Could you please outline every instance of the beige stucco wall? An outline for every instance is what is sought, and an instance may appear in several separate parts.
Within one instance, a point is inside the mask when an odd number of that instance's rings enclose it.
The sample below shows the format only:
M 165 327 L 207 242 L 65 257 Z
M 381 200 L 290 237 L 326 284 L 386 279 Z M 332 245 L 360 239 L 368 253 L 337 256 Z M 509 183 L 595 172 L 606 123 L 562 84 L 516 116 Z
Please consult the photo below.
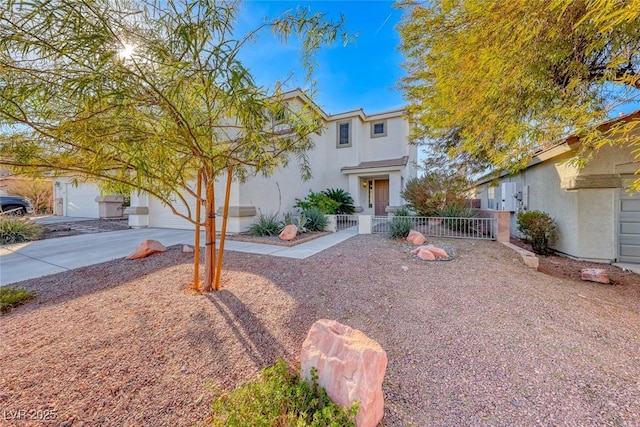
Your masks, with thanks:
M 586 177 L 593 173 L 602 174 L 614 169 L 613 161 L 628 160 L 628 150 L 625 158 L 624 152 L 618 146 L 618 150 L 608 150 L 593 160 L 589 168 L 578 169 L 569 161 L 574 153 L 568 152 L 530 167 L 514 177 L 501 178 L 498 182 L 515 182 L 517 191 L 527 189 L 528 197 L 524 204 L 528 210 L 538 210 L 548 213 L 557 223 L 558 237 L 553 249 L 574 257 L 604 262 L 614 261 L 617 253 L 616 220 L 617 194 L 620 188 L 592 188 L 562 189 L 562 182 L 570 182 L 575 176 Z M 516 216 L 515 211 L 511 216 L 511 234 L 518 236 Z M 484 195 L 485 184 L 479 188 L 477 194 Z M 482 199 L 482 208 L 487 206 L 486 199 Z M 498 187 L 495 194 L 501 194 Z

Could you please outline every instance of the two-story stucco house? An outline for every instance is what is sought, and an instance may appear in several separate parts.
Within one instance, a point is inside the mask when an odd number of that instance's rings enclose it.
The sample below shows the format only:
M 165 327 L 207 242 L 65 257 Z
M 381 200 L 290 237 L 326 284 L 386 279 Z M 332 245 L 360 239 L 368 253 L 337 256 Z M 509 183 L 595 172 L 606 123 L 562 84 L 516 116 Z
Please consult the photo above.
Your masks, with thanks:
M 340 188 L 349 192 L 353 198 L 358 211 L 369 215 L 385 215 L 394 208 L 403 204 L 400 194 L 407 180 L 416 176 L 417 147 L 409 143 L 409 122 L 403 109 L 367 115 L 362 109 L 331 115 L 314 106 L 321 114 L 324 126 L 323 131 L 318 135 L 314 135 L 314 147 L 308 154 L 312 175 L 310 180 L 302 181 L 298 168 L 293 161 L 289 167 L 277 169 L 271 177 L 255 176 L 242 183 L 236 181 L 232 182 L 228 227 L 229 232 L 243 231 L 254 221 L 259 213 L 268 214 L 284 213 L 292 210 L 297 199 L 302 199 L 311 191 L 319 191 L 329 188 Z M 133 227 L 192 228 L 191 224 L 173 213 L 157 199 L 143 195 L 131 194 L 130 222 Z M 71 216 L 96 216 L 97 210 L 89 201 L 99 195 L 96 187 L 92 185 L 72 186 L 68 180 L 58 179 L 54 196 L 61 208 L 59 214 Z M 295 90 L 285 94 L 288 103 L 312 103 L 301 90 Z M 223 177 L 216 187 L 216 206 L 222 206 L 225 182 Z M 195 207 L 195 200 L 191 199 L 190 204 Z

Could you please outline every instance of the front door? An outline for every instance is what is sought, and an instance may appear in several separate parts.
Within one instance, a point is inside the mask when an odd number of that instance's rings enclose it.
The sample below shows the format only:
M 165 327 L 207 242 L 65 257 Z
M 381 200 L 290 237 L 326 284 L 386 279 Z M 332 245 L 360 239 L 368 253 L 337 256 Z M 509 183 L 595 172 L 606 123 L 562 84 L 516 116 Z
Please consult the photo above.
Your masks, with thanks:
M 389 179 L 385 180 L 375 180 L 375 216 L 383 216 L 387 215 L 386 209 L 389 205 Z

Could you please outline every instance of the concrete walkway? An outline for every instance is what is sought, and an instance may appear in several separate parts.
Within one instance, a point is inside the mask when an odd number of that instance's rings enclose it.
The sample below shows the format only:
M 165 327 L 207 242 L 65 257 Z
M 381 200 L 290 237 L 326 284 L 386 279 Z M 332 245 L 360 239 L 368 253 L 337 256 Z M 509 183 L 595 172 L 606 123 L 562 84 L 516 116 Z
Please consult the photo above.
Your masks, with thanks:
M 167 247 L 178 244 L 194 245 L 194 231 L 186 230 L 144 228 L 64 237 L 4 246 L 0 246 L 0 287 L 5 285 L 81 267 L 105 262 L 124 257 L 133 252 L 140 242 L 146 239 L 156 239 Z M 292 258 L 303 259 L 318 253 L 355 235 L 358 230 L 348 229 L 312 240 L 308 242 L 289 247 L 228 240 L 225 243 L 225 250 Z M 205 242 L 203 234 L 200 242 Z

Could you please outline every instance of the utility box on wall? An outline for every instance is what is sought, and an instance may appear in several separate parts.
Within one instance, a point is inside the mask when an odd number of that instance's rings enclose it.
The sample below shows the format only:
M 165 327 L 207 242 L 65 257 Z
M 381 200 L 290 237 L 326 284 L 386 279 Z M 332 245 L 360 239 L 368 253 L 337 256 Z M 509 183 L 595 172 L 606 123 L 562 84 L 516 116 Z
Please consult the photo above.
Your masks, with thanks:
M 501 185 L 501 197 L 500 210 L 513 212 L 517 210 L 517 201 L 515 196 L 517 191 L 516 190 L 516 182 L 502 182 Z

